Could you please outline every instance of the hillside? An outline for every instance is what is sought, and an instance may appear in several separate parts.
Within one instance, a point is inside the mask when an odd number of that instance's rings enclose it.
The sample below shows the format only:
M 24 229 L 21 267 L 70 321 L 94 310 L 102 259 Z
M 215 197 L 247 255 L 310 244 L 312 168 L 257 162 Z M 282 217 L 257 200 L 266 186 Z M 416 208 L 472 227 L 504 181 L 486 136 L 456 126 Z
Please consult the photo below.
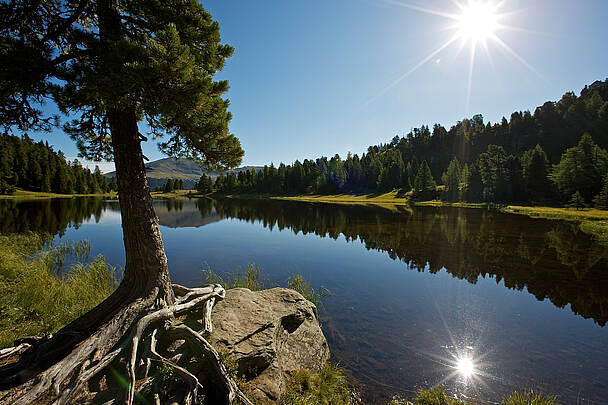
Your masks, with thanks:
M 208 172 L 204 170 L 196 163 L 187 159 L 181 159 L 166 158 L 146 163 L 146 172 L 150 188 L 153 189 L 157 186 L 163 186 L 167 179 L 183 179 L 185 188 L 193 188 L 195 182 L 198 181 L 202 174 L 206 174 L 214 179 L 219 176 L 220 172 L 214 171 Z M 251 169 L 261 170 L 261 167 L 253 166 L 245 166 L 230 171 L 237 173 L 243 171 L 247 171 Z M 105 173 L 104 175 L 108 180 L 116 176 L 116 171 Z

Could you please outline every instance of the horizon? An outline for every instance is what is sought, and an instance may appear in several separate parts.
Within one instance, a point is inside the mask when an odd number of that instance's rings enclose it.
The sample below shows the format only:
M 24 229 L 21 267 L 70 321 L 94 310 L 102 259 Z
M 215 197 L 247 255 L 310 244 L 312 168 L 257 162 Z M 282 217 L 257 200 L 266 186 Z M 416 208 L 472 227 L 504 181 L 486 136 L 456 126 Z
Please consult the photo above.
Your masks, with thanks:
M 416 1 L 376 0 L 342 1 L 301 5 L 275 1 L 263 7 L 247 3 L 237 5 L 216 0 L 202 3 L 219 24 L 223 42 L 233 46 L 236 52 L 216 78 L 228 80 L 231 87 L 226 96 L 231 102 L 232 121 L 229 128 L 241 141 L 245 154 L 241 166 L 261 166 L 334 155 L 361 154 L 370 146 L 388 142 L 395 136 L 403 136 L 414 128 L 437 123 L 448 129 L 459 121 L 480 113 L 486 122 L 494 123 L 516 111 L 531 110 L 547 101 L 557 101 L 566 92 L 580 93 L 584 86 L 606 78 L 608 73 L 600 67 L 608 65 L 608 56 L 600 50 L 607 30 L 601 22 L 608 5 L 597 0 L 580 5 L 565 1 L 506 1 L 498 11 L 505 15 L 495 33 L 508 48 L 489 40 L 474 53 L 468 39 L 460 39 L 435 54 L 454 34 L 447 16 L 459 11 L 451 0 L 424 1 L 424 10 Z M 76 145 L 60 128 L 50 134 L 28 133 L 33 139 L 47 141 L 71 160 L 77 157 Z M 155 142 L 149 141 L 142 144 L 146 156 L 153 162 L 166 157 L 157 150 Z M 92 168 L 97 164 L 104 174 L 113 170 L 113 163 L 79 161 Z

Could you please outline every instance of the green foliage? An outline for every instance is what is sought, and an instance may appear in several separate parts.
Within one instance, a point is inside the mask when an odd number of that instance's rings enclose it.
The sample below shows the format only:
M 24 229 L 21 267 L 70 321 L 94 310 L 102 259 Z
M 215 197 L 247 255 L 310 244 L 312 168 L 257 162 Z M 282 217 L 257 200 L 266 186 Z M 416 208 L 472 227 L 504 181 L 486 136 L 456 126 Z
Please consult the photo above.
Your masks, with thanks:
M 566 173 L 570 171 L 560 164 L 558 173 L 551 173 L 550 164 L 557 162 L 568 147 L 575 145 L 583 131 L 590 133 L 602 148 L 608 147 L 608 81 L 595 83 L 582 91 L 580 97 L 568 92 L 557 102 L 547 102 L 533 112 L 515 112 L 497 124 L 485 123 L 481 114 L 459 122 L 447 130 L 436 123 L 431 131 L 427 125 L 414 129 L 404 137 L 394 137 L 389 143 L 372 146 L 362 156 L 348 154 L 345 160 L 337 156 L 306 160 L 289 165 L 281 164 L 278 169 L 271 165 L 262 170 L 219 175 L 214 185 L 215 190 L 224 193 L 303 194 L 373 193 L 399 189 L 408 190 L 415 187 L 418 172 L 428 184 L 441 177 L 446 187 L 442 198 L 453 202 L 461 198 L 471 202 L 514 202 L 559 203 L 551 178 L 573 184 L 570 189 L 562 190 L 561 202 L 565 202 L 578 189 L 588 203 L 599 192 L 604 172 L 598 170 L 601 176 L 579 176 L 569 181 Z M 579 159 L 579 171 L 590 166 L 598 166 L 592 159 L 601 159 L 602 154 L 595 154 L 596 149 L 591 148 L 592 152 Z M 429 199 L 437 196 L 429 185 L 428 194 L 422 199 Z M 430 172 L 419 170 L 425 160 Z M 586 193 L 585 183 L 590 186 L 589 197 Z M 419 191 L 414 193 L 415 198 L 422 198 Z
M 604 210 L 608 210 L 608 174 L 607 174 L 604 179 L 603 185 L 601 190 L 599 194 L 595 196 L 593 202 L 596 208 Z
M 536 148 L 526 151 L 522 157 L 523 176 L 524 180 L 525 188 L 529 200 L 535 202 L 545 202 L 551 199 L 552 191 L 552 184 L 549 179 L 550 165 L 546 154 L 540 145 L 536 144 Z
M 415 398 L 411 401 L 396 399 L 392 400 L 389 405 L 467 405 L 467 402 L 459 399 L 447 396 L 442 387 L 439 386 L 429 390 L 420 389 Z M 524 392 L 514 392 L 504 397 L 500 405 L 559 405 L 556 396 L 544 396 L 540 394 L 536 394 L 530 391 Z
M 26 135 L 21 138 L 2 133 L 0 140 L 1 159 L 6 159 L 0 163 L 0 194 L 10 194 L 14 192 L 16 187 L 26 190 L 66 194 L 75 192 L 80 193 L 93 193 L 108 192 L 107 182 L 97 167 L 93 173 L 76 161 L 70 162 L 66 161 L 62 154 L 56 152 L 46 143 L 40 142 L 36 143 Z
M 585 202 L 582 196 L 578 190 L 572 195 L 572 196 L 569 202 L 570 206 L 579 210 L 585 207 Z
M 544 396 L 539 393 L 535 393 L 532 391 L 528 391 L 524 392 L 515 392 L 504 397 L 501 403 L 503 405 L 558 405 L 557 396 Z
M 259 291 L 264 289 L 264 285 L 260 278 L 260 271 L 259 267 L 252 263 L 247 266 L 247 270 L 245 274 L 242 274 L 240 269 L 237 269 L 233 275 L 226 279 L 224 279 L 215 273 L 209 268 L 204 272 L 206 283 L 215 284 L 221 284 L 225 289 L 238 288 L 247 288 L 253 291 Z
M 280 400 L 280 404 L 287 405 L 347 405 L 351 404 L 351 396 L 344 373 L 339 367 L 331 365 L 325 365 L 321 370 L 319 374 L 312 374 L 306 370 L 300 370 L 295 372 L 287 382 L 287 390 Z
M 420 389 L 415 398 L 411 401 L 397 399 L 393 399 L 388 405 L 405 405 L 409 404 L 414 405 L 466 405 L 467 403 L 457 398 L 450 397 L 444 392 L 443 387 L 439 386 L 429 390 Z
M 209 268 L 204 271 L 205 281 L 206 283 L 222 285 L 225 289 L 238 288 L 247 288 L 253 291 L 259 291 L 265 288 L 260 276 L 260 268 L 253 263 L 248 265 L 246 273 L 242 274 L 240 269 L 237 269 L 234 274 L 224 279 L 214 272 Z M 311 286 L 309 282 L 304 279 L 301 275 L 295 274 L 290 277 L 287 283 L 287 287 L 298 292 L 305 298 L 317 306 L 320 304 L 322 299 L 330 293 L 330 291 L 322 287 L 319 292 L 315 291 Z
M 455 156 L 450 163 L 446 172 L 442 175 L 442 179 L 443 183 L 446 187 L 445 193 L 447 201 L 458 201 L 460 194 L 460 183 L 462 175 L 462 171 L 459 160 Z
M 203 174 L 195 185 L 195 189 L 199 192 L 203 194 L 208 194 L 213 192 L 214 191 L 213 182 L 212 178 L 209 176 L 205 174 Z
M 228 132 L 231 115 L 227 110 L 229 102 L 221 97 L 228 89 L 228 81 L 213 81 L 214 74 L 223 68 L 225 60 L 232 55 L 233 48 L 220 42 L 219 26 L 199 2 L 175 0 L 156 2 L 128 0 L 117 3 L 98 0 L 78 3 L 53 0 L 31 4 L 18 0 L 9 0 L 0 6 L 0 20 L 4 22 L 0 38 L 2 43 L 0 63 L 0 124 L 7 130 L 48 130 L 60 124 L 57 117 L 48 115 L 36 107 L 42 99 L 49 98 L 55 102 L 61 113 L 71 118 L 62 128 L 75 140 L 82 156 L 99 160 L 112 157 L 112 143 L 115 127 L 110 128 L 110 121 L 125 117 L 134 121 L 146 120 L 152 136 L 159 137 L 166 135 L 158 146 L 169 156 L 191 158 L 205 165 L 225 168 L 237 166 L 243 155 L 238 139 Z
M 577 146 L 567 149 L 561 158 L 560 163 L 553 168 L 552 179 L 562 195 L 564 199 L 572 196 L 575 192 L 579 192 L 582 197 L 586 202 L 590 202 L 601 190 L 604 178 L 608 172 L 608 152 L 595 144 L 589 134 L 584 134 L 581 138 Z
M 322 299 L 330 293 L 330 291 L 323 287 L 321 287 L 320 292 L 316 292 L 311 286 L 309 282 L 304 279 L 301 275 L 297 274 L 290 276 L 287 287 L 298 292 L 305 298 L 311 302 L 318 307 L 320 304 Z
M 88 264 L 75 264 L 61 279 L 57 276 L 54 267 L 58 256 L 78 248 L 74 247 L 52 246 L 50 237 L 31 234 L 0 235 L 0 287 L 4 293 L 0 296 L 0 347 L 10 346 L 16 338 L 31 335 L 42 335 L 55 332 L 72 320 L 83 314 L 106 298 L 117 285 L 114 269 L 107 266 L 103 258 L 98 257 Z
M 0 195 L 9 195 L 13 194 L 16 190 L 15 186 L 8 184 L 5 179 L 0 179 Z
M 596 238 L 597 242 L 605 246 L 608 246 L 608 221 L 604 220 L 605 221 L 583 221 L 580 225 L 580 229 L 584 232 L 594 236 Z
M 414 181 L 413 192 L 413 197 L 419 200 L 423 200 L 434 199 L 436 190 L 436 185 L 429 167 L 425 159 L 420 166 Z
M 171 392 L 171 389 L 181 384 L 183 384 L 183 380 L 182 376 L 178 374 L 174 367 L 164 362 L 154 362 L 154 368 L 155 378 L 159 388 L 165 393 Z

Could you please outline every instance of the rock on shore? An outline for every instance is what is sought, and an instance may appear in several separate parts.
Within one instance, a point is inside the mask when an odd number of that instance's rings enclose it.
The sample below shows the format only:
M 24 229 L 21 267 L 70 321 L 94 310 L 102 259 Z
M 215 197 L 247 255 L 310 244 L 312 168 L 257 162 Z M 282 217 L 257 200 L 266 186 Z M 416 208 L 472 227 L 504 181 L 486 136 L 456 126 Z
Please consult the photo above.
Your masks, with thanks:
M 214 330 L 209 338 L 216 348 L 229 354 L 229 358 L 236 362 L 238 371 L 249 383 L 249 394 L 254 400 L 262 402 L 274 402 L 285 392 L 286 386 L 285 380 L 291 372 L 302 369 L 317 373 L 329 359 L 329 350 L 327 342 L 320 328 L 316 307 L 296 291 L 284 288 L 276 288 L 255 292 L 242 288 L 227 290 L 226 298 L 214 307 L 212 318 Z

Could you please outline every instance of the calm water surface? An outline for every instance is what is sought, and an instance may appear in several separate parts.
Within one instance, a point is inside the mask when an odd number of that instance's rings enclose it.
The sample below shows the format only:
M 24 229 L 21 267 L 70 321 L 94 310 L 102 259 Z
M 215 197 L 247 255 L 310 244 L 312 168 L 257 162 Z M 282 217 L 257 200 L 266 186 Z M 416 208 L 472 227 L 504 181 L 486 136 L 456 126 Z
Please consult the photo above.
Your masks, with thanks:
M 155 201 L 173 281 L 188 285 L 201 284 L 206 267 L 226 276 L 252 262 L 260 266 L 266 285 L 285 285 L 290 274 L 301 273 L 316 288 L 323 286 L 331 291 L 321 307 L 322 326 L 330 344 L 333 360 L 345 367 L 362 384 L 367 401 L 380 404 L 394 395 L 410 395 L 417 389 L 443 383 L 452 393 L 496 403 L 506 393 L 516 389 L 530 388 L 547 393 L 558 393 L 564 403 L 608 403 L 608 308 L 608 249 L 595 243 L 574 224 L 530 218 L 475 209 L 387 208 L 270 201 L 225 200 L 216 202 L 204 199 L 184 201 Z M 93 253 L 102 253 L 112 265 L 123 266 L 124 259 L 118 202 L 82 198 L 28 202 L 0 201 L 0 231 L 5 233 L 29 230 L 51 232 L 59 241 L 90 239 Z M 459 359 L 470 358 L 475 371 L 468 377 L 458 369 Z

